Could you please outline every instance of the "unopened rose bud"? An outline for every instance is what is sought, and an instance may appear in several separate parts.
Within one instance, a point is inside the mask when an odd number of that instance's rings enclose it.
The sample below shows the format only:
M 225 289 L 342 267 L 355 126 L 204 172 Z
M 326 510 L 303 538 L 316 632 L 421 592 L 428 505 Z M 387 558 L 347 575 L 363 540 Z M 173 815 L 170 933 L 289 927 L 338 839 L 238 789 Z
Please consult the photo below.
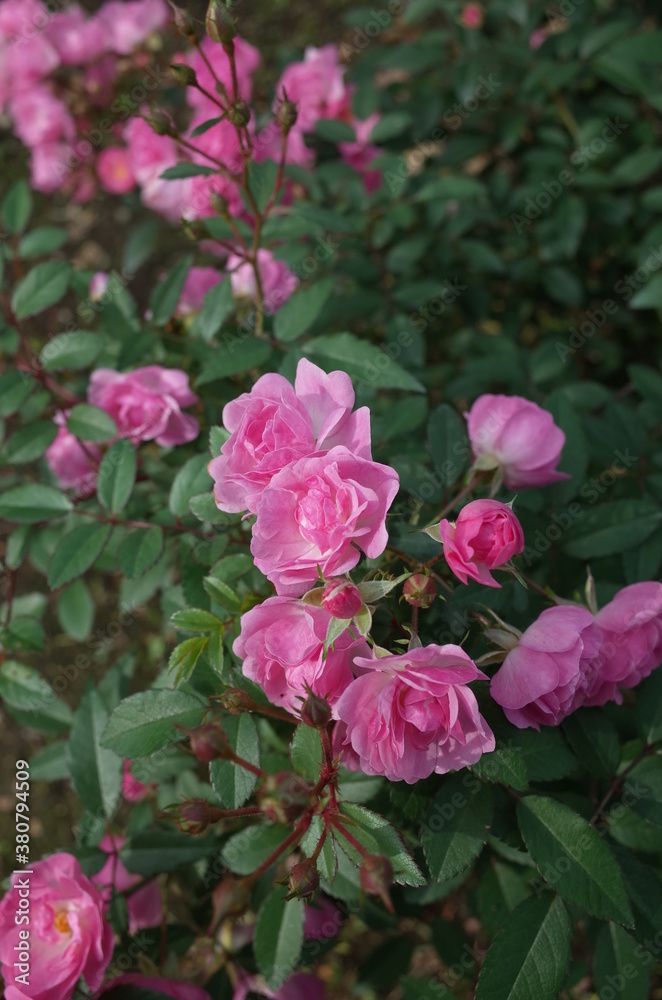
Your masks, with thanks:
M 205 26 L 208 36 L 214 41 L 226 45 L 231 45 L 236 35 L 236 25 L 230 14 L 226 5 L 220 0 L 210 0 L 206 16 Z
M 211 236 L 205 224 L 199 220 L 189 221 L 191 220 L 181 219 L 180 222 L 181 227 L 185 235 L 189 238 L 198 242 Z
M 178 32 L 186 37 L 190 40 L 194 39 L 196 35 L 196 25 L 194 20 L 188 11 L 180 8 L 173 4 L 170 5 L 173 11 L 175 26 Z
M 166 114 L 157 110 L 144 117 L 151 128 L 156 134 L 161 136 L 174 134 L 174 130 L 172 124 Z
M 195 72 L 191 67 L 184 63 L 175 63 L 171 65 L 171 70 L 174 78 L 177 83 L 183 86 L 195 86 L 197 83 L 197 77 Z
M 217 759 L 227 758 L 232 751 L 227 736 L 219 726 L 209 723 L 192 730 L 180 727 L 188 736 L 192 754 L 203 763 L 209 763 Z
M 322 598 L 322 607 L 334 617 L 342 619 L 350 619 L 359 613 L 363 605 L 362 597 L 357 587 L 350 583 L 341 580 L 328 583 L 324 590 Z
M 245 101 L 238 101 L 230 107 L 228 114 L 228 118 L 233 125 L 241 127 L 245 126 L 249 123 L 251 115 L 251 109 Z
M 226 198 L 218 192 L 212 191 L 209 197 L 210 204 L 213 211 L 223 218 L 227 218 L 229 213 L 229 204 Z
M 270 821 L 290 825 L 300 817 L 310 800 L 310 788 L 303 778 L 290 772 L 283 771 L 267 776 L 258 794 L 258 803 L 260 808 Z
M 288 133 L 297 122 L 298 113 L 296 105 L 285 97 L 278 102 L 276 109 L 276 117 L 284 132 Z
M 406 580 L 403 586 L 403 595 L 406 602 L 412 606 L 425 609 L 429 608 L 437 595 L 436 587 L 431 577 L 423 573 L 415 573 Z
M 391 864 L 385 857 L 378 855 L 372 855 L 364 857 L 360 870 L 360 883 L 363 890 L 369 894 L 379 896 L 390 913 L 394 911 L 393 905 L 390 899 L 388 891 L 392 881 L 393 871 Z
M 315 729 L 324 729 L 331 720 L 332 716 L 331 706 L 324 698 L 309 691 L 308 695 L 301 708 L 301 719 L 304 724 Z
M 247 692 L 239 688 L 227 688 L 221 695 L 219 699 L 222 706 L 231 714 L 238 715 L 254 707 L 253 700 Z
M 319 887 L 320 881 L 315 862 L 307 858 L 305 861 L 295 864 L 290 871 L 288 879 L 288 883 L 291 895 L 290 898 L 295 898 L 304 899 L 312 897 Z
M 203 833 L 210 825 L 222 818 L 222 811 L 203 799 L 193 799 L 187 801 L 171 812 L 171 816 L 181 831 L 194 835 Z

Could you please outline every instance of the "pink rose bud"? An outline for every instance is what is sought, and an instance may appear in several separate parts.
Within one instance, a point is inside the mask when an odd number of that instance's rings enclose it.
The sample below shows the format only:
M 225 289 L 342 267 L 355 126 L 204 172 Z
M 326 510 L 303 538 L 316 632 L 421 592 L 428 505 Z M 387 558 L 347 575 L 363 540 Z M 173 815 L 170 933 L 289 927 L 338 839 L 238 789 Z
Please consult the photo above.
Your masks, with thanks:
M 96 170 L 102 187 L 107 191 L 113 194 L 123 194 L 127 193 L 135 188 L 136 182 L 130 168 L 127 150 L 120 147 L 110 147 L 100 151 L 96 163 Z
M 529 46 L 531 50 L 536 50 L 544 44 L 548 37 L 548 33 L 546 28 L 539 28 L 530 33 L 529 40 Z
M 323 730 L 332 718 L 332 711 L 328 702 L 320 696 L 310 692 L 302 705 L 300 714 L 302 722 L 309 727 Z
M 106 293 L 109 280 L 109 275 L 105 272 L 100 271 L 95 273 L 90 281 L 89 290 L 89 297 L 94 301 L 100 301 Z
M 454 524 L 446 519 L 441 521 L 439 529 L 444 548 L 444 556 L 450 569 L 466 585 L 471 578 L 486 586 L 500 588 L 499 584 L 489 571 L 502 565 L 524 549 L 524 535 L 519 520 L 508 505 L 494 500 L 483 499 L 471 502 L 462 509 Z
M 307 859 L 294 865 L 290 870 L 288 880 L 288 884 L 291 896 L 293 898 L 305 899 L 313 896 L 319 887 L 320 881 L 315 862 L 310 859 Z
M 429 608 L 437 595 L 436 587 L 431 577 L 424 573 L 414 573 L 405 582 L 403 586 L 403 596 L 406 602 L 412 606 L 426 609 Z
M 217 759 L 227 759 L 231 749 L 227 736 L 221 727 L 212 723 L 208 723 L 191 730 L 178 726 L 189 738 L 190 749 L 192 754 L 203 763 L 210 763 Z
M 334 717 L 347 725 L 342 745 L 349 744 L 357 756 L 360 769 L 368 775 L 383 775 L 391 781 L 403 781 L 412 784 L 435 773 L 442 774 L 471 765 L 495 748 L 494 735 L 480 713 L 475 696 L 468 686 L 474 680 L 488 680 L 465 652 L 457 645 L 429 645 L 412 649 L 405 653 L 377 658 L 355 657 L 355 667 L 362 672 L 347 688 L 335 707 Z M 336 743 L 334 738 L 334 753 L 342 737 L 342 730 Z
M 112 958 L 115 942 L 114 930 L 104 917 L 105 905 L 101 891 L 83 874 L 79 861 L 68 853 L 57 853 L 30 865 L 29 887 L 30 893 L 29 956 L 23 961 L 21 957 L 27 951 L 24 938 L 19 937 L 21 926 L 16 923 L 16 914 L 23 877 L 21 873 L 12 875 L 10 889 L 0 903 L 0 960 L 7 998 L 31 997 L 35 1000 L 70 1000 L 81 976 L 93 994 L 100 988 L 105 971 Z M 27 992 L 13 985 L 20 973 L 28 973 L 29 988 Z M 25 969 L 16 968 L 15 962 L 26 965 Z
M 359 613 L 363 604 L 361 595 L 357 587 L 345 581 L 331 581 L 324 589 L 322 600 L 322 607 L 334 617 L 342 619 L 350 619 Z
M 505 486 L 509 489 L 539 487 L 570 478 L 567 474 L 557 471 L 565 439 L 563 431 L 557 427 L 551 415 L 529 400 L 516 396 L 488 395 L 477 398 L 466 418 L 476 469 L 502 469 Z
M 587 609 L 576 606 L 554 606 L 543 611 L 539 617 L 522 635 L 517 646 L 508 653 L 502 665 L 491 680 L 490 692 L 495 701 L 502 706 L 508 719 L 519 728 L 532 727 L 539 730 L 541 725 L 557 725 L 584 702 L 586 686 L 590 683 L 596 667 L 600 669 L 599 655 L 601 642 L 601 632 L 594 622 L 593 616 Z
M 472 30 L 479 29 L 483 24 L 483 11 L 481 5 L 477 3 L 470 3 L 465 5 L 461 15 L 461 23 L 467 28 Z

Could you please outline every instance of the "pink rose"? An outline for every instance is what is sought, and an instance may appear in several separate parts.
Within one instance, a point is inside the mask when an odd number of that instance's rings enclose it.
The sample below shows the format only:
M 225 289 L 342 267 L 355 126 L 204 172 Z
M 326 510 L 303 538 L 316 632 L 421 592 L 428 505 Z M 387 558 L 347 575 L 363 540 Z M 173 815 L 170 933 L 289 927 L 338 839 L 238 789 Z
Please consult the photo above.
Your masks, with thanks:
M 211 195 L 220 195 L 227 201 L 229 213 L 235 217 L 241 217 L 246 211 L 240 189 L 237 183 L 226 176 L 217 174 L 210 176 L 198 176 L 191 179 L 191 218 L 205 218 L 217 214 L 212 205 Z M 237 131 L 230 121 L 224 120 L 193 140 L 194 144 L 207 155 L 221 162 L 231 174 L 240 174 L 242 166 L 242 152 Z M 210 111 L 197 112 L 190 124 L 191 131 L 210 118 Z M 210 166 L 210 160 L 202 154 L 192 154 L 193 161 L 203 166 Z M 251 120 L 248 127 L 252 134 L 254 126 Z M 218 107 L 212 115 L 217 117 Z
M 385 523 L 387 512 L 399 489 L 399 478 L 393 468 L 358 457 L 343 446 L 337 446 L 324 454 L 299 459 L 276 474 L 258 500 L 251 549 L 256 565 L 274 585 L 279 595 L 300 596 L 318 580 L 318 566 L 326 579 L 347 573 L 359 562 L 361 549 L 369 559 L 377 558 L 385 549 L 388 539 Z
M 322 606 L 331 616 L 342 619 L 350 619 L 359 613 L 364 603 L 360 592 L 356 586 L 344 580 L 335 580 L 328 583 L 325 588 L 322 597 Z
M 54 143 L 62 138 L 71 139 L 75 136 L 75 124 L 65 105 L 44 86 L 34 86 L 19 93 L 9 101 L 9 112 L 14 120 L 14 130 L 16 134 L 26 146 L 33 147 Z
M 56 50 L 43 34 L 35 34 L 33 29 L 28 28 L 28 33 L 18 39 L 15 44 L 8 46 L 3 53 L 3 60 L 10 88 L 14 93 L 27 89 L 42 80 L 58 67 L 60 60 Z
M 346 373 L 338 371 L 327 374 L 305 358 L 298 363 L 294 389 L 289 381 L 279 374 L 267 374 L 258 379 L 251 391 L 226 404 L 223 411 L 223 425 L 232 435 L 222 447 L 220 456 L 209 464 L 209 473 L 215 481 L 214 494 L 218 508 L 229 512 L 254 511 L 260 496 L 275 474 L 297 459 L 343 445 L 361 458 L 370 459 L 370 416 L 367 406 L 352 412 L 355 400 L 351 379 Z
M 274 117 L 268 124 L 256 137 L 254 143 L 255 160 L 260 163 L 266 159 L 280 160 L 283 139 L 280 125 Z M 315 158 L 315 152 L 306 146 L 304 132 L 295 125 L 290 131 L 287 137 L 286 154 L 286 163 L 300 165 L 310 170 L 314 164 Z M 284 198 L 288 198 L 287 191 Z
M 182 371 L 153 365 L 124 374 L 108 369 L 98 369 L 92 373 L 87 396 L 91 404 L 104 410 L 115 420 L 120 437 L 128 437 L 134 444 L 153 439 L 161 446 L 168 447 L 189 442 L 197 437 L 200 428 L 196 419 L 181 412 L 181 407 L 192 406 L 199 398 L 190 390 L 188 376 Z
M 445 519 L 440 522 L 439 529 L 444 548 L 444 556 L 450 569 L 466 585 L 470 577 L 486 586 L 500 588 L 500 584 L 495 580 L 490 571 L 502 565 L 524 549 L 524 535 L 519 520 L 508 505 L 495 500 L 481 499 L 469 503 L 460 512 L 455 523 Z
M 179 301 L 175 310 L 177 315 L 186 316 L 201 310 L 207 293 L 223 279 L 223 274 L 213 267 L 191 267 L 186 278 Z
M 467 686 L 471 681 L 487 679 L 465 652 L 457 645 L 430 645 L 412 649 L 406 653 L 375 658 L 356 658 L 356 668 L 368 668 L 344 692 L 334 709 L 334 716 L 347 725 L 345 740 L 359 757 L 360 767 L 364 773 L 384 776 L 392 781 L 405 780 L 409 785 L 436 773 L 441 774 L 476 763 L 483 754 L 495 750 L 495 738 L 479 711 L 475 696 Z
M 48 193 L 59 189 L 70 177 L 72 171 L 68 164 L 72 148 L 64 143 L 57 142 L 37 146 L 32 149 L 30 160 L 31 183 L 34 189 Z
M 371 133 L 381 117 L 379 112 L 375 112 L 364 120 L 355 119 L 350 122 L 355 132 L 356 140 L 351 142 L 341 142 L 338 146 L 342 160 L 350 166 L 363 177 L 365 187 L 369 194 L 380 188 L 382 177 L 381 171 L 369 168 L 371 164 L 376 157 L 381 155 L 383 151 L 377 146 L 369 142 Z
M 532 50 L 536 50 L 544 44 L 548 37 L 548 33 L 546 28 L 540 28 L 534 30 L 529 37 L 529 46 Z
M 102 300 L 106 293 L 109 279 L 109 275 L 105 272 L 96 272 L 90 281 L 89 290 L 89 296 L 91 300 L 97 302 Z
M 622 688 L 634 687 L 662 663 L 662 583 L 650 581 L 633 584 L 620 590 L 610 602 L 597 613 L 595 620 L 603 635 L 601 654 L 603 664 L 600 674 L 604 682 L 611 682 Z M 586 704 L 604 704 L 593 700 L 599 694 L 589 689 Z M 621 700 L 620 695 L 612 695 L 609 700 Z
M 9 40 L 20 36 L 29 37 L 35 34 L 36 30 L 44 27 L 47 23 L 50 15 L 45 6 L 40 0 L 3 0 L 0 4 L 0 38 Z
M 104 920 L 104 902 L 100 892 L 84 874 L 77 859 L 70 854 L 58 853 L 31 865 L 32 875 L 12 874 L 12 886 L 0 903 L 0 961 L 5 982 L 5 1000 L 70 1000 L 80 976 L 94 993 L 99 987 L 114 950 L 114 935 L 111 925 Z M 15 918 L 26 878 L 29 882 L 30 923 L 29 952 L 29 985 L 22 985 L 16 978 L 23 970 L 17 970 L 14 965 L 21 953 L 19 946 L 23 944 Z
M 351 745 L 347 741 L 347 727 L 345 723 L 341 721 L 337 721 L 333 727 L 332 738 L 332 750 L 334 758 L 340 758 L 340 763 L 345 769 L 353 771 L 361 771 L 361 759 Z
M 471 30 L 479 29 L 483 24 L 483 11 L 480 3 L 467 3 L 462 11 L 461 18 L 462 25 Z
M 168 8 L 164 0 L 106 0 L 96 16 L 101 23 L 107 36 L 107 48 L 120 55 L 128 55 L 152 34 L 165 27 L 169 18 Z
M 156 786 L 153 784 L 147 785 L 137 779 L 131 772 L 131 760 L 123 760 L 122 790 L 122 795 L 126 801 L 133 803 L 138 803 L 144 800 Z
M 79 496 L 86 496 L 93 492 L 96 487 L 98 464 L 102 458 L 101 448 L 96 444 L 91 442 L 81 443 L 67 428 L 68 411 L 56 414 L 54 421 L 59 428 L 56 437 L 46 450 L 44 456 L 49 467 L 63 489 L 74 489 Z
M 140 875 L 128 872 L 119 859 L 119 852 L 126 839 L 116 835 L 106 834 L 99 844 L 100 849 L 108 854 L 108 858 L 101 870 L 93 876 L 93 880 L 100 889 L 106 906 L 111 904 L 113 885 L 116 892 L 123 893 L 137 886 L 143 879 Z M 140 930 L 160 925 L 163 911 L 162 893 L 158 883 L 151 881 L 127 895 L 127 903 L 129 922 L 129 933 L 134 934 Z
M 324 644 L 331 617 L 326 611 L 286 597 L 271 597 L 244 614 L 241 619 L 241 633 L 234 641 L 233 650 L 242 661 L 242 673 L 262 687 L 271 702 L 297 714 L 307 694 L 307 686 L 333 704 L 352 681 L 352 660 L 356 654 L 367 655 L 369 649 L 364 641 L 359 642 L 346 631 L 335 641 L 333 647 L 324 656 Z
M 508 719 L 519 728 L 532 727 L 539 730 L 541 725 L 557 725 L 584 702 L 587 677 L 592 677 L 595 665 L 599 665 L 599 658 L 602 635 L 589 610 L 576 606 L 554 606 L 543 611 L 539 617 L 522 635 L 517 646 L 509 651 L 502 665 L 491 680 L 490 692 L 495 701 L 502 706 Z
M 68 8 L 50 16 L 45 32 L 46 37 L 56 50 L 63 65 L 81 65 L 94 61 L 106 50 L 108 33 L 99 18 L 91 18 L 76 4 L 69 4 Z
M 135 188 L 136 182 L 131 172 L 127 149 L 117 146 L 104 149 L 99 152 L 96 163 L 96 170 L 102 187 L 107 191 L 113 194 L 123 194 L 127 193 Z
M 344 80 L 344 69 L 339 62 L 339 51 L 336 45 L 331 44 L 320 48 L 306 47 L 304 61 L 289 64 L 284 71 L 276 88 L 277 98 L 282 98 L 285 92 L 289 100 L 297 106 L 297 118 L 296 127 L 303 132 L 313 131 L 318 119 L 339 117 L 349 109 L 351 93 Z
M 487 395 L 477 398 L 466 418 L 476 469 L 502 468 L 505 486 L 510 489 L 538 487 L 569 478 L 567 474 L 556 471 L 565 439 L 563 431 L 555 425 L 552 415 L 530 401 L 518 396 Z
M 265 311 L 270 314 L 276 312 L 291 296 L 298 284 L 298 278 L 292 273 L 284 262 L 276 259 L 269 250 L 262 248 L 258 251 L 257 264 L 261 280 Z M 254 266 L 237 255 L 231 254 L 227 262 L 227 269 L 230 274 L 234 295 L 240 298 L 244 297 L 255 300 L 257 295 Z
M 191 983 L 150 976 L 145 976 L 140 973 L 124 973 L 105 984 L 101 991 L 102 995 L 111 990 L 118 989 L 118 996 L 122 996 L 122 992 L 119 988 L 123 986 L 135 986 L 144 990 L 166 995 L 174 1000 L 210 1000 L 210 996 L 207 991 Z
M 170 180 L 161 178 L 163 172 L 185 158 L 178 150 L 177 145 L 170 136 L 156 134 L 143 118 L 130 118 L 124 129 L 124 138 L 127 144 L 128 164 L 129 170 L 141 188 L 141 199 L 145 205 L 172 221 L 193 217 L 193 178 Z

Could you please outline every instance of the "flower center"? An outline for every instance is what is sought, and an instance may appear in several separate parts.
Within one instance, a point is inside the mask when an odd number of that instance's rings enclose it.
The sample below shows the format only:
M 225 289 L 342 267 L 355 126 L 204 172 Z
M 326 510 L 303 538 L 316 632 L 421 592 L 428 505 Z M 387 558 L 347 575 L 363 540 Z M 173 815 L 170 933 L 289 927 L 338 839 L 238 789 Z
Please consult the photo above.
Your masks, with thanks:
M 71 928 L 68 922 L 66 911 L 62 910 L 56 916 L 54 922 L 54 926 L 57 931 L 62 934 L 68 934 L 72 933 Z

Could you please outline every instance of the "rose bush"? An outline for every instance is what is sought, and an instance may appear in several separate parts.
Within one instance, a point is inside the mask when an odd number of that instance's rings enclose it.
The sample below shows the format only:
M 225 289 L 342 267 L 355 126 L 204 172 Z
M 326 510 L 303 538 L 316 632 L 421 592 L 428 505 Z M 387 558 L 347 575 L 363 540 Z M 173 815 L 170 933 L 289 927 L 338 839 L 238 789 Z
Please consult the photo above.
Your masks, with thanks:
M 355 11 L 302 40 L 290 10 L 275 52 L 280 11 L 212 1 L 206 12 L 152 0 L 65 7 L 29 0 L 0 0 L 0 99 L 9 186 L 0 203 L 0 509 L 1 527 L 0 694 L 8 778 L 0 834 L 7 878 L 0 907 L 1 968 L 7 1000 L 106 1000 L 394 997 L 403 1000 L 475 995 L 477 1000 L 640 1000 L 660 989 L 662 654 L 659 313 L 658 11 L 571 6 L 405 3 Z

